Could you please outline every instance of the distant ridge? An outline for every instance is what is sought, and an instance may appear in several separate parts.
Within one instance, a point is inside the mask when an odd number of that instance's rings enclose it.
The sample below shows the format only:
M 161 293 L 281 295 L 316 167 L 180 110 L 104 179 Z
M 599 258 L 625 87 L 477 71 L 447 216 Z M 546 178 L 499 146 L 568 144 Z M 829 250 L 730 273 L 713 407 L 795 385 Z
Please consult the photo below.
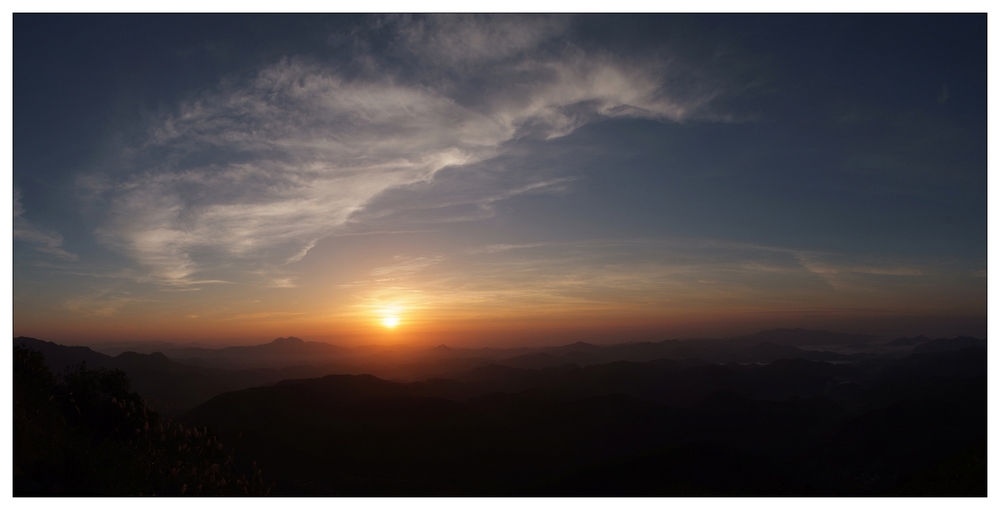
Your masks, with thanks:
M 930 341 L 930 339 L 922 335 L 911 338 L 898 338 L 888 343 L 887 345 L 896 346 L 911 346 L 921 344 Z
M 457 350 L 444 344 L 439 345 L 428 349 L 422 352 L 431 353 L 452 353 Z
M 66 346 L 29 337 L 22 337 L 14 338 L 14 345 L 29 348 L 43 354 L 50 369 L 57 374 L 62 372 L 68 367 L 76 367 L 82 362 L 87 363 L 89 369 L 96 369 L 110 367 L 114 364 L 113 357 L 94 351 L 90 347 L 78 346 Z
M 792 329 L 775 329 L 762 331 L 756 334 L 734 337 L 728 340 L 747 342 L 770 342 L 775 344 L 797 346 L 836 345 L 861 345 L 878 341 L 878 337 L 871 335 L 839 333 L 822 330 L 810 330 L 796 328 Z
M 234 369 L 255 368 L 281 368 L 312 363 L 319 360 L 328 361 L 353 352 L 348 348 L 323 342 L 312 342 L 292 336 L 276 338 L 270 342 L 256 345 L 232 346 L 217 348 L 191 347 L 180 347 L 173 349 L 163 349 L 163 353 L 175 361 L 206 367 Z
M 40 352 L 45 357 L 46 363 L 54 374 L 60 374 L 69 369 L 75 369 L 85 362 L 87 370 L 106 369 L 122 370 L 131 378 L 134 390 L 147 397 L 158 400 L 157 410 L 169 413 L 183 412 L 220 393 L 261 385 L 272 384 L 281 380 L 300 377 L 316 377 L 330 373 L 322 367 L 283 367 L 279 369 L 260 368 L 240 370 L 217 369 L 194 366 L 176 362 L 161 352 L 146 354 L 129 351 L 112 356 L 96 352 L 87 347 L 62 345 L 27 337 L 14 338 L 14 345 Z
M 278 337 L 269 344 L 286 345 L 298 345 L 306 343 L 305 341 L 297 337 L 288 337 L 286 338 L 282 337 Z
M 613 344 L 597 344 L 582 342 L 551 346 L 504 348 L 461 348 L 441 344 L 431 347 L 423 345 L 368 346 L 348 347 L 305 340 L 296 336 L 280 337 L 262 344 L 213 348 L 182 346 L 173 348 L 155 342 L 156 353 L 138 347 L 111 357 L 86 347 L 68 347 L 32 339 L 20 338 L 38 343 L 55 372 L 85 360 L 91 368 L 120 367 L 127 362 L 134 364 L 132 370 L 152 372 L 133 376 L 142 379 L 164 370 L 177 370 L 174 365 L 203 371 L 222 370 L 232 374 L 256 370 L 271 371 L 242 376 L 244 381 L 275 381 L 274 374 L 284 373 L 293 378 L 303 374 L 366 373 L 398 381 L 414 381 L 432 377 L 449 377 L 456 373 L 491 364 L 516 368 L 537 369 L 575 365 L 582 367 L 623 361 L 644 363 L 659 360 L 699 360 L 703 363 L 771 363 L 785 358 L 842 363 L 874 358 L 884 354 L 901 355 L 907 352 L 934 352 L 972 346 L 985 346 L 985 341 L 969 337 L 929 340 L 924 337 L 887 341 L 873 336 L 801 329 L 774 329 L 743 336 L 717 339 L 693 339 Z
M 965 336 L 951 339 L 943 338 L 932 340 L 917 346 L 913 352 L 921 353 L 932 352 L 939 352 L 962 349 L 973 346 L 986 348 L 986 339 L 979 339 L 972 337 L 963 337 Z

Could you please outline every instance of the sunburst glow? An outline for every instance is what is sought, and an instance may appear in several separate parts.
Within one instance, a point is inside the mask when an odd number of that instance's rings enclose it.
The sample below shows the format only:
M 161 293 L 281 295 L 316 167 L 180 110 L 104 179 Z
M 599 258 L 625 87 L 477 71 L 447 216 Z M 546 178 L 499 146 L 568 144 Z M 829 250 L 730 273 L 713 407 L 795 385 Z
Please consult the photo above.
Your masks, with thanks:
M 395 328 L 400 323 L 400 319 L 397 317 L 391 316 L 393 317 L 385 317 L 381 319 L 382 325 L 388 328 Z

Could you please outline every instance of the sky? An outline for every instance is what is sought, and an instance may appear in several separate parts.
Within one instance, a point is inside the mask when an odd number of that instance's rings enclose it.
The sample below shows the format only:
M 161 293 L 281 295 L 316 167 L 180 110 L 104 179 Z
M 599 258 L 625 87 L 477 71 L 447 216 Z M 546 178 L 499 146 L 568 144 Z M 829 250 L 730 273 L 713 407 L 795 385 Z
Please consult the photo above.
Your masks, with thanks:
M 283 335 L 344 344 L 546 345 L 581 340 L 599 343 L 740 334 L 785 326 L 882 335 L 986 335 L 987 196 L 986 15 L 374 15 L 17 15 L 13 18 L 13 334 L 75 344 L 128 340 L 258 344 Z

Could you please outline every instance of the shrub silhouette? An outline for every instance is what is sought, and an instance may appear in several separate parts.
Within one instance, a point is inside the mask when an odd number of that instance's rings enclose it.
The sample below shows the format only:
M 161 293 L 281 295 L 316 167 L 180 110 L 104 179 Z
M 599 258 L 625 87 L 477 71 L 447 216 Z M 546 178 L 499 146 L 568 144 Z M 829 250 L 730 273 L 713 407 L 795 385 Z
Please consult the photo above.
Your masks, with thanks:
M 86 495 L 268 495 L 274 486 L 264 483 L 262 470 L 255 461 L 248 463 L 237 458 L 233 449 L 224 447 L 207 428 L 194 428 L 183 423 L 165 419 L 152 409 L 140 395 L 131 391 L 129 376 L 118 370 L 88 370 L 84 363 L 56 378 L 48 369 L 41 353 L 16 346 L 14 352 L 14 495 L 49 494 Z

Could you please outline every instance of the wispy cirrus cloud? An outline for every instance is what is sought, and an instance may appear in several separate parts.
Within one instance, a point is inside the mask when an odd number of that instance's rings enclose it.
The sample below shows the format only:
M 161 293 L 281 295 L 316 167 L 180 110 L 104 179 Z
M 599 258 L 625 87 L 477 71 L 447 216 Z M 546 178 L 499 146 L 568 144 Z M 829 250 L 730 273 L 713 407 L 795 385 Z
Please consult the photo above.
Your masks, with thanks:
M 150 299 L 136 297 L 127 291 L 115 286 L 101 286 L 91 288 L 80 294 L 64 300 L 62 304 L 64 311 L 80 316 L 112 317 L 117 315 L 122 309 L 139 303 L 150 302 Z
M 78 260 L 78 255 L 63 249 L 63 237 L 59 233 L 45 230 L 37 226 L 24 217 L 25 210 L 21 200 L 21 193 L 15 189 L 13 200 L 14 214 L 13 225 L 13 239 L 29 244 L 35 251 L 64 260 L 73 261 Z
M 446 256 L 398 257 L 393 263 L 374 269 L 366 278 L 343 285 L 359 298 L 356 304 L 337 313 L 346 316 L 363 316 L 388 302 L 407 310 L 411 321 L 484 317 L 515 317 L 586 313 L 592 316 L 623 314 L 652 317 L 706 310 L 723 311 L 800 310 L 804 302 L 818 310 L 881 309 L 940 306 L 947 300 L 925 290 L 948 276 L 920 265 L 917 261 L 881 259 L 881 264 L 833 253 L 802 251 L 781 247 L 699 240 L 597 239 L 583 241 L 485 245 L 450 251 Z
M 451 66 L 458 65 L 479 65 L 509 58 L 530 50 L 535 50 L 543 43 L 561 37 L 569 27 L 568 19 L 560 16 L 504 16 L 500 17 L 450 15 L 417 18 L 401 17 L 390 21 L 398 27 L 397 44 L 402 46 L 402 50 L 417 54 L 424 59 Z
M 564 191 L 572 178 L 527 172 L 506 173 L 487 164 L 505 152 L 511 142 L 527 137 L 542 140 L 560 137 L 596 120 L 618 117 L 679 121 L 712 115 L 708 108 L 714 93 L 671 90 L 669 64 L 657 59 L 586 53 L 562 38 L 564 18 L 496 18 L 448 16 L 419 19 L 399 18 L 385 24 L 394 34 L 394 51 L 419 58 L 422 64 L 419 74 L 392 66 L 369 54 L 356 55 L 378 69 L 377 73 L 350 74 L 320 62 L 291 56 L 265 66 L 247 80 L 224 81 L 217 87 L 181 103 L 172 112 L 151 122 L 144 137 L 124 152 L 122 171 L 81 179 L 95 200 L 110 204 L 97 235 L 103 243 L 131 257 L 153 281 L 177 286 L 210 279 L 201 273 L 227 263 L 255 272 L 300 260 L 321 239 L 390 215 L 422 217 L 424 222 L 478 220 L 493 214 L 492 203 L 520 194 Z M 484 178 L 462 179 L 465 169 L 478 171 Z

